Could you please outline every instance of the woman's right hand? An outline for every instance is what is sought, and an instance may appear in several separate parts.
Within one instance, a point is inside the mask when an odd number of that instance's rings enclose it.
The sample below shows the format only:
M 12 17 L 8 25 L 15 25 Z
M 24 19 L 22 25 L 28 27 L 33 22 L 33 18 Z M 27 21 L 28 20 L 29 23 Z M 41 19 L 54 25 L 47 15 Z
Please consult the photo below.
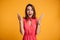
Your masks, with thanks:
M 21 14 L 20 16 L 18 12 L 17 17 L 18 15 L 18 20 L 20 21 L 22 19 Z

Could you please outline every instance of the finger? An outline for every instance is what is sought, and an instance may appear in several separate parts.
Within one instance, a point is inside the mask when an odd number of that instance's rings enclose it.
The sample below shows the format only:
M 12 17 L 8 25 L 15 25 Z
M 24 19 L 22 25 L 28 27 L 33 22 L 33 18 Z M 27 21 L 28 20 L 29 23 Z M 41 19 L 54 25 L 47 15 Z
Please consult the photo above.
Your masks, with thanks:
M 17 14 L 19 21 L 21 19 L 19 13 Z
M 44 15 L 43 13 L 40 17 L 41 20 L 44 16 Z
M 19 16 L 20 16 L 18 12 L 17 14 Z

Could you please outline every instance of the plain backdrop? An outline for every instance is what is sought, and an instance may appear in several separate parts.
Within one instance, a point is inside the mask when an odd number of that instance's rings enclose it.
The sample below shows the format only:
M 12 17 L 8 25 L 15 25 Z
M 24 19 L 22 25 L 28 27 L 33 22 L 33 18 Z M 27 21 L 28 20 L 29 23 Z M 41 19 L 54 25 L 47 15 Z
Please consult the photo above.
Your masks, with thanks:
M 19 22 L 17 16 L 18 11 L 19 13 L 23 18 L 25 14 L 25 9 L 26 5 L 30 3 L 30 4 L 34 5 L 36 12 L 36 17 L 39 18 L 40 17 L 43 12 L 44 14 L 44 16 L 41 22 L 40 31 L 40 33 L 36 36 L 37 38 L 37 40 L 59 40 L 60 39 L 59 30 L 60 30 L 59 27 L 60 29 L 59 24 L 60 13 L 59 9 L 60 11 L 59 7 L 60 3 L 59 5 L 60 1 L 60 0 L 0 0 L 0 40 L 22 40 L 23 36 L 22 34 L 21 36 Z

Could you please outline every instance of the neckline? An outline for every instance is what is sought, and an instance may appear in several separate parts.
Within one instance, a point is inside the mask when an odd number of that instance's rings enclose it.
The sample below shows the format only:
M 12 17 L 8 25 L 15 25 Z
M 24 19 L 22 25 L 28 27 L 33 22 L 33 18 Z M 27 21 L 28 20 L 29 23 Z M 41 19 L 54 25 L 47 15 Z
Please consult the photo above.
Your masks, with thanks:
M 28 20 L 32 20 L 32 18 L 27 18 Z

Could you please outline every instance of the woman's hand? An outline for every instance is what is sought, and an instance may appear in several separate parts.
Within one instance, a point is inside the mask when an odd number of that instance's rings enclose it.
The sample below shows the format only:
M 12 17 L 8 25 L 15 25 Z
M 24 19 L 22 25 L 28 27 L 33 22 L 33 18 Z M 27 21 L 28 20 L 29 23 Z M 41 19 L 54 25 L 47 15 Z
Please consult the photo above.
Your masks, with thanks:
M 18 12 L 17 17 L 18 15 L 18 20 L 20 21 L 22 19 L 21 14 L 20 16 Z
M 41 21 L 44 16 L 44 14 L 40 14 L 42 15 L 40 16 L 38 22 L 42 22 Z

